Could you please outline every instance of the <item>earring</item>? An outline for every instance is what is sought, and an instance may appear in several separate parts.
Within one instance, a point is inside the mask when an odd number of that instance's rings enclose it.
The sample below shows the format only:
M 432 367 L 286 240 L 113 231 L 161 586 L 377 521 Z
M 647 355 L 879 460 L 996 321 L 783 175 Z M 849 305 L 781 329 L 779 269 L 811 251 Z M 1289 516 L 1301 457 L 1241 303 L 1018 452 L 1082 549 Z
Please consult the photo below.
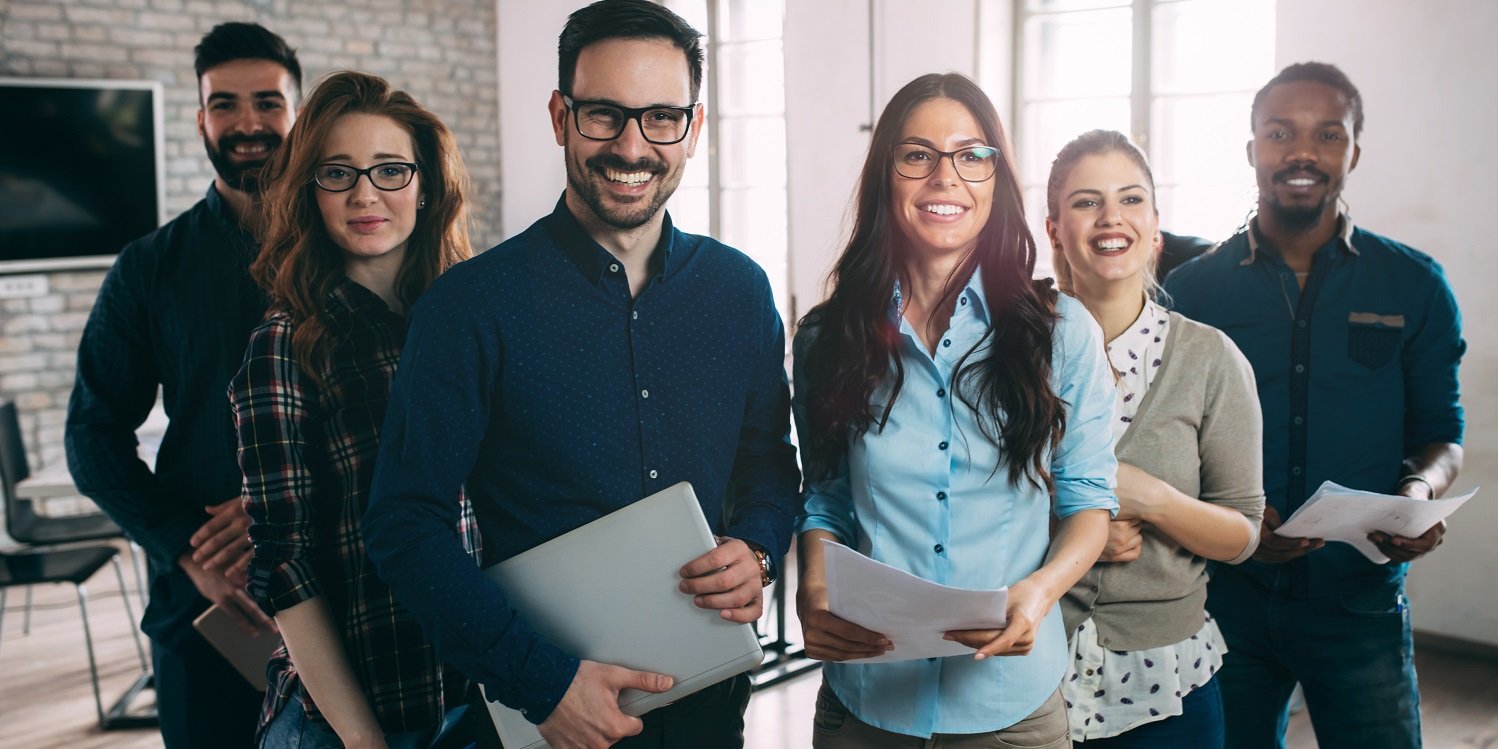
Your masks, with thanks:
M 424 198 L 418 201 L 418 209 L 424 209 L 426 202 Z

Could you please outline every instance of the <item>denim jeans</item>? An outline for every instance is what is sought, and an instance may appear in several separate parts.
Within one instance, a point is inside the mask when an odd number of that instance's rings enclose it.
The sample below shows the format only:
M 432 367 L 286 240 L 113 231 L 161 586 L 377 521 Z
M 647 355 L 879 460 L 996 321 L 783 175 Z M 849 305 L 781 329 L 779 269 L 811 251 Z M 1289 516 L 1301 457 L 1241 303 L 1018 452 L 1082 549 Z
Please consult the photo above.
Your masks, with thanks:
M 269 723 L 261 735 L 260 749 L 342 749 L 344 745 L 330 725 L 325 722 L 311 720 L 306 714 L 299 699 L 293 697 Z M 385 738 L 389 749 L 425 749 L 432 741 L 435 730 L 419 731 L 387 734 Z
M 1300 682 L 1320 749 L 1417 749 L 1421 746 L 1419 700 L 1413 657 L 1410 612 L 1402 581 L 1346 594 L 1299 599 L 1274 593 L 1229 567 L 1218 567 L 1209 583 L 1207 608 L 1217 620 L 1229 648 L 1217 680 L 1221 682 L 1228 749 L 1282 748 L 1289 716 L 1288 701 L 1296 681 Z
M 1206 684 L 1188 693 L 1182 700 L 1182 714 L 1138 726 L 1120 735 L 1076 743 L 1077 749 L 1160 749 L 1170 747 L 1197 749 L 1224 749 L 1224 722 L 1223 705 L 1218 678 L 1213 678 Z

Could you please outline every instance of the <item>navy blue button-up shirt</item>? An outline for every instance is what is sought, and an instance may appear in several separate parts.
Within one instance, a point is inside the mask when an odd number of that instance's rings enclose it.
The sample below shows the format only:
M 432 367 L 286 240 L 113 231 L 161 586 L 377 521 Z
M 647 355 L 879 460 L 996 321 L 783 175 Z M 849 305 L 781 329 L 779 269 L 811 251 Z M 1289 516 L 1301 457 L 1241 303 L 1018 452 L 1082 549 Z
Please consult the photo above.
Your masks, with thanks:
M 1264 419 L 1264 481 L 1268 504 L 1286 519 L 1327 479 L 1357 489 L 1391 493 L 1402 475 L 1402 460 L 1432 443 L 1461 443 L 1464 421 L 1459 399 L 1458 365 L 1465 348 L 1456 301 L 1439 264 L 1424 253 L 1352 225 L 1344 215 L 1340 233 L 1317 251 L 1303 289 L 1282 257 L 1253 230 L 1240 232 L 1212 251 L 1172 272 L 1165 286 L 1171 306 L 1184 315 L 1225 331 L 1254 367 Z M 1322 595 L 1370 587 L 1402 577 L 1406 564 L 1375 565 L 1348 545 L 1337 543 L 1282 565 L 1248 561 L 1238 568 L 1272 589 L 1293 595 Z
M 784 367 L 784 333 L 765 273 L 746 256 L 711 239 L 676 231 L 667 216 L 647 287 L 634 299 L 621 264 L 586 234 L 562 201 L 553 212 L 520 235 L 444 274 L 417 304 L 389 402 L 365 530 L 368 553 L 399 599 L 416 615 L 444 658 L 488 688 L 489 695 L 541 722 L 559 702 L 575 673 L 578 660 L 537 636 L 508 606 L 502 593 L 470 563 L 453 531 L 459 514 L 458 491 L 465 481 L 480 524 L 487 564 L 501 561 L 683 480 L 692 483 L 713 532 L 752 541 L 779 558 L 787 549 L 798 506 L 799 475 L 789 437 L 789 392 Z

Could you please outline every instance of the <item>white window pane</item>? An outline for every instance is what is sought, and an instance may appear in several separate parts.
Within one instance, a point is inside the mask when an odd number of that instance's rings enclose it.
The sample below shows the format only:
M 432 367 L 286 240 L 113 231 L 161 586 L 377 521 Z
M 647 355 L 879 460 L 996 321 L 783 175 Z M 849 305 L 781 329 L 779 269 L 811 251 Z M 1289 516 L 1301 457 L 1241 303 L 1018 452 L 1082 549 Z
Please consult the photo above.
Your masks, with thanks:
M 1161 218 L 1161 227 L 1168 232 L 1202 237 L 1214 242 L 1226 239 L 1242 224 L 1254 204 L 1255 189 L 1251 185 L 1218 185 L 1173 186 L 1161 184 L 1157 191 L 1157 205 Z
M 1044 184 L 1048 176 L 1051 163 L 1062 146 L 1086 131 L 1102 128 L 1128 133 L 1130 124 L 1129 100 L 1125 98 L 1030 103 L 1026 107 L 1019 137 L 1024 140 L 1018 145 L 1021 155 L 1020 176 L 1025 184 Z
M 786 146 L 785 121 L 782 117 L 729 118 L 720 123 L 722 183 L 725 188 L 757 187 L 784 187 L 786 183 Z
M 782 317 L 788 314 L 787 277 L 787 195 L 784 188 L 724 189 L 721 196 L 722 223 L 720 240 L 746 254 L 762 267 L 768 276 Z
M 784 0 L 724 0 L 719 3 L 718 31 L 720 40 L 726 42 L 762 39 L 781 39 L 784 14 Z
M 1047 99 L 1061 97 L 1127 96 L 1131 88 L 1132 10 L 1125 8 L 1031 17 L 1025 21 L 1024 58 L 1024 96 L 1028 99 Z
M 1149 148 L 1153 171 L 1158 181 L 1191 185 L 1212 182 L 1252 182 L 1253 174 L 1246 157 L 1245 144 L 1250 138 L 1249 117 L 1252 95 L 1245 93 L 1180 97 L 1159 97 L 1153 102 L 1151 139 Z
M 1274 3 L 1266 0 L 1192 0 L 1158 5 L 1153 14 L 1153 94 L 1255 90 L 1271 77 L 1274 71 Z
M 667 203 L 667 208 L 677 229 L 694 234 L 708 235 L 710 231 L 710 220 L 709 195 L 707 187 L 679 187 Z
M 718 51 L 719 114 L 726 117 L 747 114 L 778 114 L 784 112 L 784 61 L 781 42 L 775 41 L 721 45 Z
M 1027 0 L 1026 9 L 1032 12 L 1063 11 L 1115 7 L 1125 7 L 1131 5 L 1131 0 Z
M 1038 278 L 1054 276 L 1051 246 L 1045 230 L 1044 221 L 1045 215 L 1045 188 L 1039 184 L 1023 188 L 1023 201 L 1028 225 L 1035 242 L 1037 258 L 1033 277 Z

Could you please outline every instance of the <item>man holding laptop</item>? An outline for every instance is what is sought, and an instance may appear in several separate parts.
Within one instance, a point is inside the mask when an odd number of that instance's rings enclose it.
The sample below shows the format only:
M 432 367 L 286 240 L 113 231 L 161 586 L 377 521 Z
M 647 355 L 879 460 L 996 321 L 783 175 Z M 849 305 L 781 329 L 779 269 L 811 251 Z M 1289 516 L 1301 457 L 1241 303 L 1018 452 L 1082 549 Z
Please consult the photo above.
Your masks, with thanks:
M 763 610 L 762 588 L 775 578 L 798 508 L 798 474 L 789 440 L 789 398 L 783 363 L 784 333 L 765 273 L 746 256 L 711 239 L 676 231 L 664 209 L 694 151 L 703 123 L 700 34 L 677 16 L 649 0 L 602 0 L 572 14 L 559 40 L 559 85 L 548 104 L 555 137 L 564 150 L 568 184 L 554 211 L 517 236 L 446 273 L 417 304 L 392 392 L 365 530 L 368 552 L 385 580 L 422 623 L 443 656 L 503 703 L 524 712 L 554 748 L 604 747 L 631 735 L 621 746 L 741 746 L 749 679 L 741 674 L 638 719 L 621 714 L 616 702 L 622 689 L 666 692 L 671 678 L 578 659 L 536 634 L 481 571 L 463 562 L 463 549 L 452 532 L 460 487 L 474 500 L 490 563 L 506 559 L 684 480 L 692 485 L 720 546 L 680 568 L 679 591 L 729 622 L 754 622 Z

